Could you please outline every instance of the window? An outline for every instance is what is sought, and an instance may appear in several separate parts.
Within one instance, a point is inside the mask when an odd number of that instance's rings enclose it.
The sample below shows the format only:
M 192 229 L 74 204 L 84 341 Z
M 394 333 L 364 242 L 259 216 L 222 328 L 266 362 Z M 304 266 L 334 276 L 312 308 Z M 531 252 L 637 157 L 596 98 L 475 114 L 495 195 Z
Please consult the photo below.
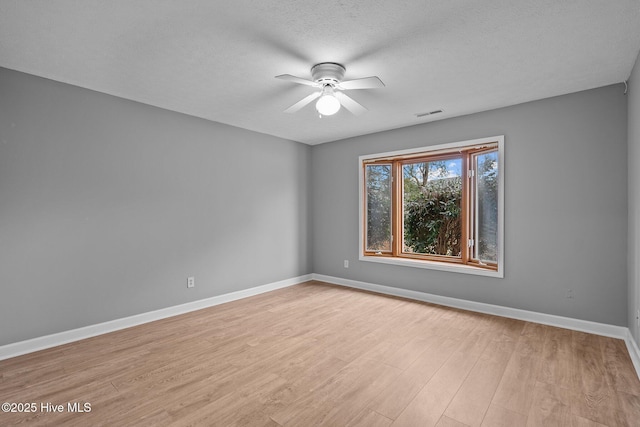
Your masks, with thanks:
M 361 260 L 406 265 L 499 277 L 503 277 L 503 173 L 503 136 L 360 157 L 361 179 L 360 213 Z

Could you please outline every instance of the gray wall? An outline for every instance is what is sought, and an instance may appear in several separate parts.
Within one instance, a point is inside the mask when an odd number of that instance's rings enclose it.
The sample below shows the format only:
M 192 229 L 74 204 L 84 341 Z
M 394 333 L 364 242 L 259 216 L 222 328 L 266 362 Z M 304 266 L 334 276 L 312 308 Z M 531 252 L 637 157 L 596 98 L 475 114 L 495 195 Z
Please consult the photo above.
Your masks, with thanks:
M 527 310 L 617 325 L 627 326 L 627 110 L 622 84 L 533 102 L 502 109 L 329 143 L 313 147 L 312 157 L 313 231 L 314 272 L 321 274 Z M 358 155 L 486 137 L 505 134 L 505 278 L 500 279 L 358 261 Z M 574 290 L 575 299 L 564 298 L 568 287 Z M 342 262 L 350 259 L 350 267 L 345 269 Z
M 207 121 L 0 68 L 0 345 L 71 329 L 311 273 L 312 263 L 309 247 L 310 146 Z M 196 288 L 186 289 L 186 276 L 196 276 Z
M 632 87 L 640 78 L 635 67 L 629 97 L 625 98 L 621 84 L 501 109 L 312 147 L 219 124 L 0 68 L 0 345 L 80 327 L 306 274 L 312 272 L 499 305 L 630 327 L 638 340 L 632 310 L 640 295 L 637 256 L 640 239 L 639 169 L 640 165 L 639 92 Z M 498 279 L 358 261 L 358 155 L 471 139 L 505 134 L 506 180 L 505 279 Z M 634 237 L 629 239 L 629 281 L 627 277 L 627 217 Z M 629 107 L 629 175 L 627 171 L 627 99 Z M 186 276 L 196 276 L 196 289 L 186 289 Z M 574 290 L 574 300 L 563 298 L 568 287 Z M 343 259 L 351 260 L 349 269 L 343 269 Z
M 640 308 L 640 188 L 640 55 L 636 62 L 629 81 L 628 102 L 628 179 L 629 183 L 628 196 L 629 203 L 628 260 L 628 322 L 632 335 L 640 346 L 640 329 L 635 315 Z

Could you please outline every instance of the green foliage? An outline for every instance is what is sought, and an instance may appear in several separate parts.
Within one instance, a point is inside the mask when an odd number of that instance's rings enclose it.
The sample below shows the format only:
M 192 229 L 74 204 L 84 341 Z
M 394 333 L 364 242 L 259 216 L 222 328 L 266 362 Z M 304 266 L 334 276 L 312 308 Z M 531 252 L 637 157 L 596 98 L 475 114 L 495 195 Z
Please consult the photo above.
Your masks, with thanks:
M 478 252 L 479 258 L 486 261 L 497 261 L 497 244 L 498 202 L 498 185 L 497 152 L 491 152 L 478 157 L 478 178 L 477 189 L 479 194 L 477 207 L 479 214 L 479 220 L 477 226 L 479 227 Z
M 434 179 L 426 182 L 424 186 L 414 186 L 415 182 L 405 177 L 404 226 L 404 237 L 405 251 L 417 253 L 456 256 L 460 256 L 461 246 L 461 194 L 462 182 L 460 177 Z
M 367 248 L 374 251 L 385 250 L 390 250 L 391 246 L 391 169 L 390 165 L 373 165 L 367 167 L 367 244 Z

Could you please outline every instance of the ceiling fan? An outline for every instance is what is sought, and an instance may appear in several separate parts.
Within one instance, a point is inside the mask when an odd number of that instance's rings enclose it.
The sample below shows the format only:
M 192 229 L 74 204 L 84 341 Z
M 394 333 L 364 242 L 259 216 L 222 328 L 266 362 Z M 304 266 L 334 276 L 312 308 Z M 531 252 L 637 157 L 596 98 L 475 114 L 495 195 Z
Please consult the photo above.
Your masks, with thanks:
M 345 71 L 345 67 L 337 63 L 329 62 L 325 62 L 314 65 L 311 69 L 312 80 L 309 80 L 287 74 L 279 75 L 276 78 L 299 84 L 315 87 L 320 90 L 313 93 L 304 98 L 283 111 L 290 113 L 295 113 L 316 99 L 317 99 L 316 108 L 321 117 L 332 115 L 338 112 L 341 106 L 345 107 L 349 111 L 355 115 L 359 115 L 367 111 L 366 108 L 341 91 L 360 89 L 371 89 L 385 87 L 384 83 L 376 76 L 368 77 L 346 81 L 342 81 Z

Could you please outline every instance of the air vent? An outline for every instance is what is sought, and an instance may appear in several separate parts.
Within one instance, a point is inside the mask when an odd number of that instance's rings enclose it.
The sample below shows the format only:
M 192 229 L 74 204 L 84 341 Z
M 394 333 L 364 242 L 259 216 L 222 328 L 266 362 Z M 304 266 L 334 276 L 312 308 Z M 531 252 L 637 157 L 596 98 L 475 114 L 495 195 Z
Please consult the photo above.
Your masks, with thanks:
M 418 118 L 419 118 L 436 114 L 441 113 L 444 111 L 441 109 L 437 109 L 439 110 L 429 111 L 431 112 L 417 113 L 414 115 Z

